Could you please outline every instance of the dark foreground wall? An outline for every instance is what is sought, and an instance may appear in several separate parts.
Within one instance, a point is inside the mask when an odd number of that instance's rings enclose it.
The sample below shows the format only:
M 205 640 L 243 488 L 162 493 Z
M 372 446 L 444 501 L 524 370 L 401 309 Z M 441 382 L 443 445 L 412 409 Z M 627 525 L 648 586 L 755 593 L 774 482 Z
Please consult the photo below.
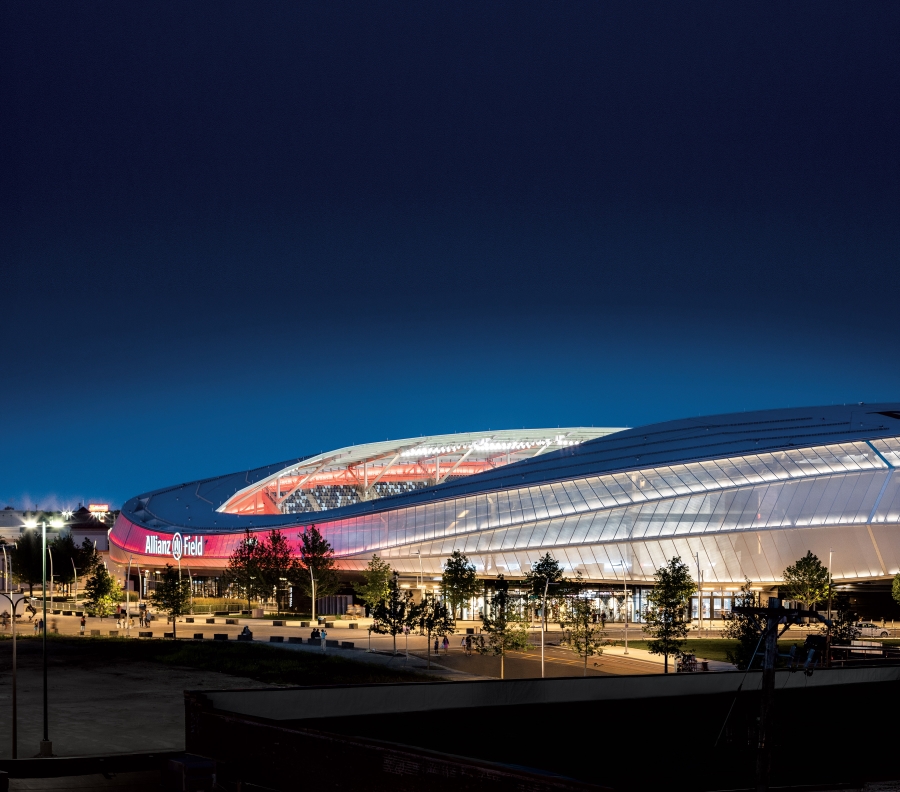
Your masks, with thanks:
M 188 694 L 187 750 L 216 758 L 239 754 L 274 776 L 304 756 L 304 775 L 334 782 L 347 777 L 347 790 L 366 781 L 370 789 L 425 789 L 423 774 L 433 776 L 427 788 L 450 789 L 503 789 L 506 782 L 481 772 L 460 776 L 468 760 L 446 757 L 425 771 L 430 751 L 467 758 L 473 768 L 486 761 L 515 765 L 576 779 L 582 783 L 626 789 L 654 789 L 668 785 L 696 789 L 748 788 L 754 785 L 759 673 L 696 675 L 361 686 L 260 691 L 218 691 Z M 778 671 L 776 683 L 776 725 L 773 779 L 774 784 L 836 783 L 897 776 L 890 716 L 896 706 L 900 667 L 817 670 L 812 677 Z M 408 787 L 389 767 L 411 761 Z M 545 779 L 556 788 L 579 788 L 560 779 Z M 345 754 L 359 755 L 362 764 L 338 759 Z M 510 788 L 523 788 L 509 776 Z

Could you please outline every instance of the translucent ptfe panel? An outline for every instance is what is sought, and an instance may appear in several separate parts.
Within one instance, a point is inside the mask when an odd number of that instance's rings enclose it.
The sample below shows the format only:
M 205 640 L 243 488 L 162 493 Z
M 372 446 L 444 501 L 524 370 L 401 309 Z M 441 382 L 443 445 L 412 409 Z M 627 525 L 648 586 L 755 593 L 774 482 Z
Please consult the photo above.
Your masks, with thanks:
M 900 492 L 891 484 L 878 500 L 888 467 L 867 443 L 849 443 L 639 470 L 471 496 L 321 524 L 339 557 L 439 538 L 453 538 L 506 526 L 544 524 L 545 520 L 594 512 L 590 524 L 577 524 L 583 541 L 608 541 L 624 538 L 659 537 L 761 527 L 839 524 L 869 519 L 869 511 L 879 505 L 878 518 L 885 522 L 900 506 Z M 566 543 L 560 527 L 555 533 L 530 536 L 529 543 L 550 547 Z M 900 453 L 900 438 L 877 442 L 876 447 L 887 460 L 896 459 Z
M 900 467 L 900 437 L 894 437 L 881 440 L 876 440 L 872 441 L 872 445 L 879 451 L 889 464 L 895 467 Z

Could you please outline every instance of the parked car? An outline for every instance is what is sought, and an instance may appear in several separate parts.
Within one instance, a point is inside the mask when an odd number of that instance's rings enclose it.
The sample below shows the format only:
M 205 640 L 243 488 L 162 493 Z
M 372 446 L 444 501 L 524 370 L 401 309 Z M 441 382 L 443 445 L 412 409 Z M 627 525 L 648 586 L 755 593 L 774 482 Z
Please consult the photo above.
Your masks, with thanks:
M 889 636 L 889 632 L 884 628 L 870 622 L 860 622 L 855 625 L 855 633 L 856 637 L 865 637 L 863 638 L 876 637 L 885 638 Z

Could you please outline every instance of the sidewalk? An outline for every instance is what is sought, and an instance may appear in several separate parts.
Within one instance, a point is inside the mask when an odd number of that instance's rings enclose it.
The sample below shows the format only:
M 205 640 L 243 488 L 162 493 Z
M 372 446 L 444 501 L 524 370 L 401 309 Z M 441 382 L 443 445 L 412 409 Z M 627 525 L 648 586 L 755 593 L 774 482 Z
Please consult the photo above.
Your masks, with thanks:
M 637 648 L 629 647 L 627 655 L 629 659 L 642 661 L 654 664 L 660 667 L 664 667 L 665 661 L 662 655 L 651 654 L 648 650 Z M 702 660 L 706 661 L 710 672 L 734 671 L 736 666 L 723 661 L 707 660 L 701 657 L 697 657 L 698 661 Z M 611 647 L 603 647 L 604 654 L 616 656 L 625 656 L 625 650 L 623 646 L 613 646 Z M 669 661 L 670 670 L 674 670 L 674 666 L 675 660 L 674 656 L 670 656 Z

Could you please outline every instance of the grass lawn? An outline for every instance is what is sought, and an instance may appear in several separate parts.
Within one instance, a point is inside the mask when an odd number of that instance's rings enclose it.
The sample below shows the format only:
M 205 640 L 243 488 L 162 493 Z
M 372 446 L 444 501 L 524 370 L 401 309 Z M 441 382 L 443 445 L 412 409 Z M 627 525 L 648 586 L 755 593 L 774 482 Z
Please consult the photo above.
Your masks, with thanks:
M 211 671 L 253 679 L 265 683 L 281 685 L 323 685 L 434 681 L 434 677 L 426 676 L 402 669 L 385 668 L 374 664 L 354 661 L 338 657 L 283 649 L 260 644 L 231 642 L 197 642 L 185 640 L 139 640 L 123 638 L 63 638 L 49 637 L 49 652 L 64 662 L 84 665 L 132 662 L 151 662 Z M 34 650 L 39 651 L 39 638 L 26 638 L 21 643 L 34 644 Z

